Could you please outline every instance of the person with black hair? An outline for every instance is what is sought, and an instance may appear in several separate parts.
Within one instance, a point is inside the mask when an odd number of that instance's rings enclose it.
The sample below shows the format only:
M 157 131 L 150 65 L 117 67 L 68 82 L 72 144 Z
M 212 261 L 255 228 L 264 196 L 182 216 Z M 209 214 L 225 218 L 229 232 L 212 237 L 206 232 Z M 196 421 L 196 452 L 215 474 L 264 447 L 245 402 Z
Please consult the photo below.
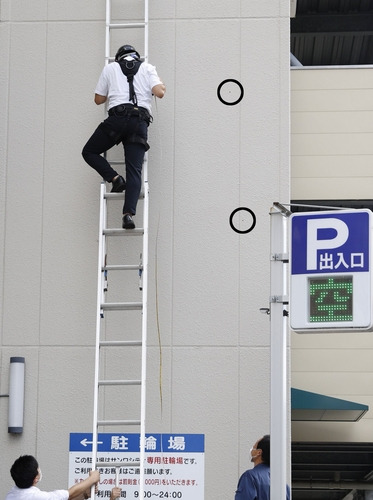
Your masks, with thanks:
M 250 451 L 251 457 L 251 461 L 254 465 L 253 469 L 248 470 L 242 474 L 239 480 L 235 496 L 235 500 L 270 500 L 270 435 L 265 435 L 256 442 Z M 286 492 L 287 500 L 290 498 L 290 491 L 287 485 Z
M 155 66 L 141 60 L 140 55 L 132 45 L 123 45 L 117 51 L 114 62 L 106 65 L 103 69 L 96 86 L 94 101 L 99 105 L 107 102 L 109 115 L 97 128 L 82 150 L 82 155 L 85 161 L 100 174 L 105 181 L 112 183 L 111 192 L 125 192 L 122 223 L 123 229 L 135 229 L 135 224 L 131 216 L 136 215 L 136 208 L 141 189 L 142 166 L 145 153 L 149 148 L 147 141 L 149 124 L 152 122 L 151 107 L 152 96 L 163 98 L 166 88 L 156 72 Z M 126 179 L 119 175 L 102 154 L 121 142 L 124 147 Z
M 100 477 L 99 471 L 95 470 L 90 472 L 89 477 L 66 490 L 56 490 L 49 492 L 41 491 L 36 485 L 41 481 L 42 475 L 38 462 L 32 455 L 22 455 L 14 462 L 10 470 L 11 475 L 15 485 L 6 496 L 6 500 L 82 500 L 90 497 L 91 488 L 94 484 L 97 487 Z

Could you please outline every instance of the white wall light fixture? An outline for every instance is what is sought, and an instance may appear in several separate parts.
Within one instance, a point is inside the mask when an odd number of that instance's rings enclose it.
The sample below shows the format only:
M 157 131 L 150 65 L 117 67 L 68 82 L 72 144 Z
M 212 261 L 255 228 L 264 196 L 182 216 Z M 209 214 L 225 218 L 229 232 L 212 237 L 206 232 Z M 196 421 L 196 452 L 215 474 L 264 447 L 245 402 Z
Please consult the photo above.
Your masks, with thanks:
M 25 367 L 25 357 L 11 357 L 10 360 L 9 383 L 9 404 L 8 427 L 8 433 L 13 433 L 17 434 L 23 432 L 24 404 Z

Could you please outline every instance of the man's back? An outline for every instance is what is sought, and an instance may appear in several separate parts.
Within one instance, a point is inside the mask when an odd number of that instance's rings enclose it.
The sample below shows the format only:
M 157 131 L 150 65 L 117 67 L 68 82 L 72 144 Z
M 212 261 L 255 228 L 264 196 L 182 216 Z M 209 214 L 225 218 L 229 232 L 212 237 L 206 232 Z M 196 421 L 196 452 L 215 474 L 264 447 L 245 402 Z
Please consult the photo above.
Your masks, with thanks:
M 126 77 L 123 73 L 118 62 L 114 62 L 104 67 L 98 81 L 95 91 L 96 94 L 108 96 L 108 107 L 109 109 L 115 106 L 126 103 L 131 103 L 129 85 Z M 152 87 L 161 83 L 156 71 L 155 67 L 148 63 L 143 62 L 140 66 L 134 78 L 134 88 L 137 96 L 138 106 L 147 108 L 150 113 L 151 111 L 152 94 L 151 91 Z
M 239 481 L 235 497 L 235 500 L 270 500 L 270 469 L 268 465 L 262 463 L 257 465 L 252 469 L 248 470 L 242 474 Z
M 34 486 L 27 488 L 19 488 L 16 486 L 14 486 L 7 495 L 5 500 L 67 500 L 69 496 L 68 490 L 57 490 L 50 492 L 41 491 L 40 489 Z
M 235 500 L 270 500 L 270 467 L 266 464 L 262 463 L 257 465 L 253 468 L 244 472 L 240 478 L 236 491 Z M 288 484 L 286 487 L 286 499 L 290 500 L 290 490 Z

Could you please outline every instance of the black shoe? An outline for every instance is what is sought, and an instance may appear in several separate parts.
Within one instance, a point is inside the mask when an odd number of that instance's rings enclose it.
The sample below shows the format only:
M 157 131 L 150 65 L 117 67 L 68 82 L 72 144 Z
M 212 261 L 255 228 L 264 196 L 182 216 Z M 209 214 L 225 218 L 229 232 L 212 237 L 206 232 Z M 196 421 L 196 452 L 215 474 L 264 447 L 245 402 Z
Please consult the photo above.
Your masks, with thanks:
M 123 192 L 126 188 L 126 183 L 123 177 L 122 176 L 118 176 L 112 183 L 112 188 L 111 192 L 114 193 L 118 193 Z
M 135 229 L 135 224 L 131 216 L 132 215 L 126 214 L 124 216 L 123 214 L 122 225 L 123 229 Z

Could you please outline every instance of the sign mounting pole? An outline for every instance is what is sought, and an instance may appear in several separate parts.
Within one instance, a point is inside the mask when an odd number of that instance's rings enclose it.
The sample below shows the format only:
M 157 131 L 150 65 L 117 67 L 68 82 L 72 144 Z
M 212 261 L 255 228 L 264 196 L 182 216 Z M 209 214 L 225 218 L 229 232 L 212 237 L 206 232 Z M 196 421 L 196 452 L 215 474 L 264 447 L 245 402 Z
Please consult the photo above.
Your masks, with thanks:
M 287 341 L 287 312 L 284 307 L 288 304 L 287 289 L 287 265 L 288 261 L 287 238 L 287 217 L 291 215 L 290 211 L 278 203 L 274 203 L 275 210 L 271 207 L 271 243 L 270 286 L 271 290 L 270 303 L 271 359 L 271 443 L 270 451 L 271 473 L 270 482 L 271 486 L 270 500 L 286 500 L 287 445 Z

